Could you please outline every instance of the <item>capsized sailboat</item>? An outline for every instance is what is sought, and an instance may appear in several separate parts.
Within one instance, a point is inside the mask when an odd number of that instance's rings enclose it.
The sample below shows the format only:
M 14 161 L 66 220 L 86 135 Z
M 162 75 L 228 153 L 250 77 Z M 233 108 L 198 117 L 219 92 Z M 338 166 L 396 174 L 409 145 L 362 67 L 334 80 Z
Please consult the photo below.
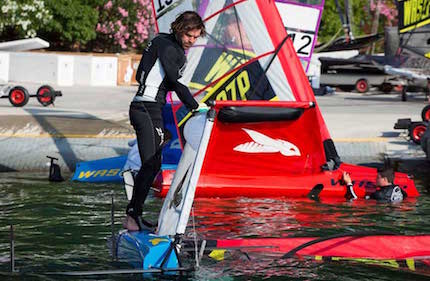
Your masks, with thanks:
M 123 231 L 118 235 L 116 253 L 117 257 L 146 272 L 146 270 L 158 270 L 157 272 L 189 270 L 184 261 L 190 252 L 194 254 L 197 266 L 200 259 L 206 255 L 217 260 L 222 260 L 224 251 L 237 250 L 250 253 L 257 252 L 277 254 L 278 260 L 290 258 L 296 255 L 314 258 L 318 260 L 351 260 L 356 261 L 364 259 L 368 262 L 372 260 L 383 264 L 389 259 L 392 264 L 405 259 L 410 266 L 409 270 L 415 270 L 415 261 L 429 263 L 430 249 L 430 235 L 395 235 L 387 233 L 355 232 L 327 237 L 300 237 L 248 239 L 227 239 L 203 240 L 194 235 L 195 239 L 185 240 L 186 229 L 188 225 L 196 191 L 202 172 L 202 162 L 205 157 L 214 127 L 218 125 L 214 121 L 215 109 L 211 109 L 207 114 L 201 113 L 191 118 L 185 126 L 184 131 L 186 141 L 183 153 L 171 186 L 163 203 L 156 230 L 143 230 L 139 232 Z M 296 147 L 291 145 L 291 149 L 280 152 L 288 155 L 297 153 Z M 282 111 L 277 114 L 289 116 L 295 112 L 278 107 Z M 267 141 L 262 135 L 246 132 L 257 138 L 261 138 L 263 142 Z
M 343 171 L 347 171 L 353 175 L 354 181 L 354 189 L 358 197 L 362 198 L 373 193 L 376 189 L 375 181 L 377 172 L 375 168 L 362 167 L 344 163 L 340 163 L 338 167 L 329 167 L 336 164 L 334 159 L 327 160 L 325 154 L 328 149 L 324 147 L 324 142 L 319 130 L 307 130 L 302 128 L 310 128 L 314 125 L 318 115 L 317 108 L 312 104 L 301 102 L 281 102 L 255 101 L 251 102 L 217 101 L 206 121 L 213 123 L 209 133 L 210 137 L 206 143 L 199 143 L 198 147 L 204 146 L 200 162 L 194 164 L 200 166 L 200 172 L 196 197 L 233 197 L 237 196 L 258 197 L 272 197 L 276 196 L 299 197 L 306 197 L 316 188 L 322 187 L 320 197 L 344 197 L 347 189 L 341 180 Z M 396 173 L 396 182 L 411 198 L 419 195 L 411 178 L 402 173 Z M 159 196 L 165 196 L 169 187 L 163 185 Z M 195 119 L 189 126 L 194 127 Z M 184 150 L 183 155 L 188 152 Z M 182 165 L 180 161 L 178 168 Z
M 165 31 L 171 18 L 183 10 L 197 10 L 202 15 L 206 25 L 208 36 L 198 40 L 195 46 L 189 50 L 187 67 L 182 78 L 184 83 L 196 88 L 195 97 L 201 102 L 213 104 L 212 115 L 206 116 L 213 124 L 208 142 L 198 144 L 206 146 L 199 163 L 201 172 L 197 185 L 196 197 L 266 196 L 281 196 L 300 197 L 307 196 L 313 190 L 322 188 L 321 196 L 344 197 L 347 190 L 340 180 L 344 171 L 349 172 L 354 180 L 354 187 L 359 197 L 364 197 L 375 191 L 376 169 L 342 163 L 337 153 L 300 61 L 297 56 L 292 39 L 287 33 L 274 1 L 174 1 L 172 5 L 161 5 L 155 0 L 154 6 L 160 31 Z M 181 104 L 174 104 L 172 108 L 178 128 L 178 135 L 183 136 L 184 125 L 191 115 Z M 410 197 L 419 196 L 414 183 L 406 174 L 396 173 L 395 181 Z M 173 178 L 172 172 L 164 169 L 158 195 L 165 196 Z M 218 54 L 215 64 L 204 62 L 213 60 L 214 53 Z
M 303 68 L 295 53 L 292 42 L 287 36 L 274 2 L 266 0 L 234 1 L 187 1 L 155 2 L 154 8 L 158 18 L 169 15 L 169 7 L 197 10 L 204 16 L 208 33 L 212 35 L 221 30 L 223 21 L 219 21 L 225 12 L 239 21 L 252 47 L 253 55 L 248 58 L 244 57 L 245 46 L 239 54 L 243 60 L 238 66 L 220 76 L 196 92 L 198 98 L 205 101 L 211 100 L 211 109 L 206 113 L 198 113 L 191 116 L 180 107 L 173 111 L 184 140 L 184 149 L 169 189 L 164 189 L 166 196 L 160 213 L 156 230 L 143 230 L 139 232 L 122 231 L 118 237 L 116 253 L 119 258 L 142 270 L 179 271 L 184 269 L 182 255 L 191 249 L 195 252 L 196 262 L 210 249 L 233 249 L 283 252 L 288 258 L 291 253 L 324 257 L 344 257 L 382 259 L 428 259 L 430 251 L 430 235 L 404 236 L 393 236 L 357 233 L 324 239 L 308 238 L 252 239 L 201 241 L 184 239 L 195 196 L 262 196 L 277 195 L 305 196 L 315 190 L 322 196 L 344 197 L 346 190 L 340 183 L 341 171 L 349 171 L 354 177 L 358 195 L 362 197 L 374 190 L 375 169 L 341 163 L 335 150 L 312 92 L 304 74 Z M 404 174 L 396 174 L 396 180 L 411 197 L 418 195 L 413 181 Z M 202 47 L 190 50 L 190 57 L 203 55 L 206 45 L 219 46 L 228 50 L 224 44 L 217 43 L 211 36 L 200 41 Z M 236 94 L 242 101 L 218 100 L 215 96 Z M 398 238 L 405 247 L 401 247 L 396 243 L 386 243 L 378 249 L 379 242 Z M 260 95 L 272 95 L 276 101 L 261 101 Z M 188 70 L 198 66 L 199 59 L 189 61 Z M 249 79 L 257 70 L 256 85 L 251 84 Z M 195 68 L 183 77 L 192 79 Z M 254 73 L 244 67 L 250 65 L 254 67 Z M 238 58 L 234 55 L 230 61 Z M 184 118 L 189 120 L 181 123 Z

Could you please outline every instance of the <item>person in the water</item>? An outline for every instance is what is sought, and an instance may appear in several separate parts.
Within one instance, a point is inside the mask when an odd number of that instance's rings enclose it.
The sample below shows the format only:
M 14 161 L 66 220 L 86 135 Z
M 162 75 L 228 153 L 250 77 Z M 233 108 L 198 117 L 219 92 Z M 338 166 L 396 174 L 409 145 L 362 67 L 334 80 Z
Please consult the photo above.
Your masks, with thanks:
M 377 190 L 369 196 L 366 197 L 366 199 L 374 199 L 380 202 L 385 202 L 394 203 L 401 202 L 406 197 L 406 193 L 402 191 L 400 187 L 394 184 L 394 171 L 390 168 L 383 168 L 378 170 L 376 178 L 376 182 Z M 356 199 L 357 197 L 354 191 L 351 177 L 349 173 L 345 172 L 343 174 L 343 180 L 347 187 L 346 199 Z

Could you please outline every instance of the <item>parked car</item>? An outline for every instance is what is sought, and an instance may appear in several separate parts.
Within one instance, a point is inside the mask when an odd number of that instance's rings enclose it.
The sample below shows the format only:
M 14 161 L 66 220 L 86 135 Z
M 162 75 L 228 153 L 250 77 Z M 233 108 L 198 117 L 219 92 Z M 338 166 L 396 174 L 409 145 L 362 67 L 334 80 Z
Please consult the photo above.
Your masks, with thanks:
M 321 61 L 321 74 L 320 81 L 321 85 L 336 86 L 345 89 L 354 89 L 360 93 L 365 93 L 372 87 L 377 87 L 384 92 L 389 92 L 393 90 L 395 86 L 403 86 L 405 83 L 404 79 L 399 79 L 399 75 L 392 75 L 385 72 L 384 66 L 378 64 L 366 56 L 357 56 L 349 59 L 332 58 L 322 57 L 318 59 Z

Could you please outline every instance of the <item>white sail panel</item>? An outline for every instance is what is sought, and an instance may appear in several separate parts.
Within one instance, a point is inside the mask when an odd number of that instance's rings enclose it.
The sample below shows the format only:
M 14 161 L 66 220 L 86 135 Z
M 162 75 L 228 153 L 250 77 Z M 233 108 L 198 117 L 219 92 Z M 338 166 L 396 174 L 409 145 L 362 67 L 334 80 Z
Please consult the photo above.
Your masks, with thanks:
M 308 72 L 309 65 L 316 42 L 321 16 L 324 6 L 324 0 L 318 1 L 308 1 L 276 0 L 275 3 L 287 32 L 292 37 L 293 44 L 298 56 L 300 59 L 305 71 Z
M 250 41 L 257 55 L 266 53 L 275 50 L 277 46 L 274 46 L 268 32 L 261 15 L 258 7 L 255 1 L 248 1 L 248 2 L 236 5 L 239 16 Z M 283 71 L 281 64 L 278 58 L 275 58 L 267 72 L 267 77 L 274 91 L 280 100 L 289 100 L 287 101 L 295 100 L 294 96 Z M 259 61 L 263 69 L 266 69 L 273 55 L 262 57 Z
M 176 232 L 183 208 L 184 193 L 189 184 L 192 169 L 196 154 L 196 152 L 187 144 L 186 144 L 183 152 L 171 186 L 165 199 L 159 215 L 157 231 L 157 235 L 167 235 L 174 236 Z
M 194 196 L 206 151 L 213 125 L 213 120 L 208 119 L 204 113 L 200 113 L 194 117 L 190 119 L 185 128 L 185 137 L 187 141 L 186 145 L 170 188 L 164 201 L 162 209 L 159 216 L 158 223 L 157 234 L 174 236 L 176 234 L 184 234 L 187 226 L 194 199 Z
M 319 16 L 319 9 L 309 7 L 286 3 L 276 2 L 276 5 L 281 16 L 282 20 L 284 24 L 287 29 L 293 29 L 306 31 L 310 31 L 314 32 L 317 27 Z

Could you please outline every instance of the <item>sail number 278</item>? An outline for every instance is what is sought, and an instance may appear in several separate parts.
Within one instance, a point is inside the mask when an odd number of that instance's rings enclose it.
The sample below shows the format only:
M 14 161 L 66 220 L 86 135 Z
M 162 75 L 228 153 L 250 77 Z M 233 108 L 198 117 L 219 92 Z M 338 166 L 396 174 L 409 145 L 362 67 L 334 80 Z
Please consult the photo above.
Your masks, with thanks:
M 250 87 L 250 82 L 248 72 L 245 70 L 240 73 L 232 80 L 228 83 L 226 87 L 217 94 L 216 99 L 217 100 L 246 100 L 246 93 L 249 91 Z

